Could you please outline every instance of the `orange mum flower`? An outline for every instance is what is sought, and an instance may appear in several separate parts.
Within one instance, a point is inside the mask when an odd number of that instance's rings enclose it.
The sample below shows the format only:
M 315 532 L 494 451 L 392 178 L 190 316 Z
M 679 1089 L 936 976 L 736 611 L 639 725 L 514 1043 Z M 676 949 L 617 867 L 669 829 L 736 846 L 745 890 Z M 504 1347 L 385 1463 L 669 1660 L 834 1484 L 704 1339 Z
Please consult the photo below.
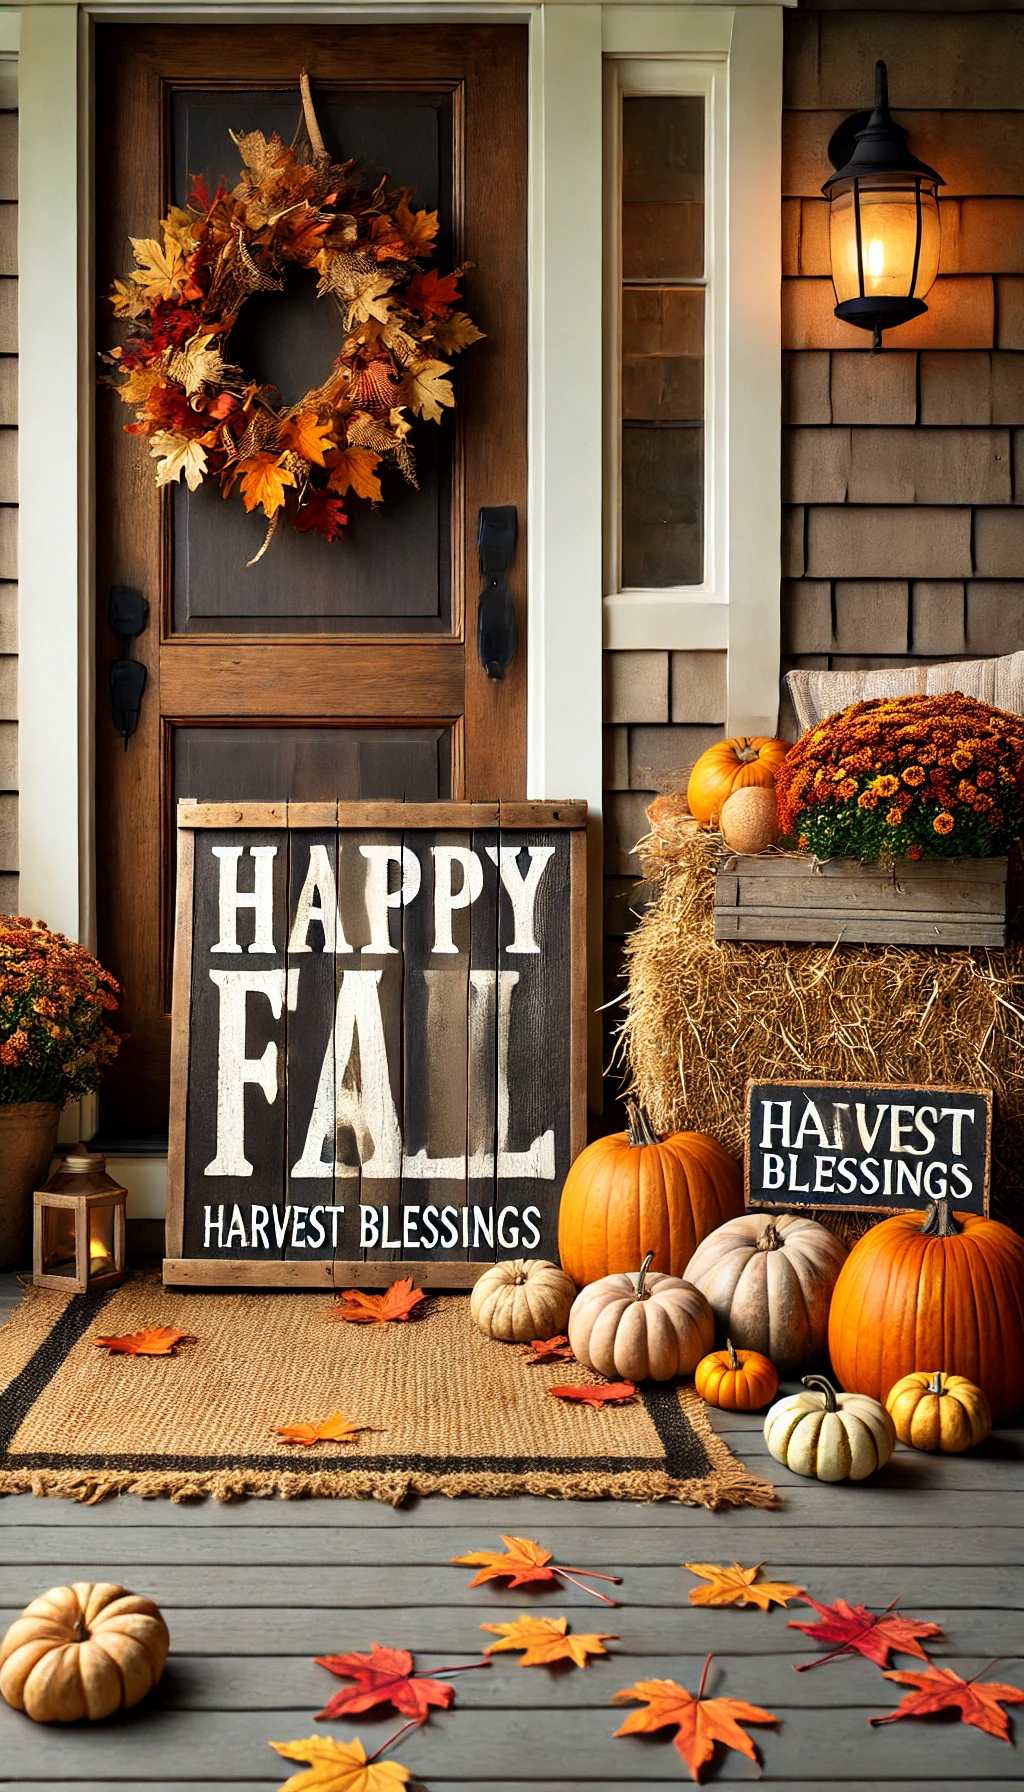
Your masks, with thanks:
M 946 811 L 941 811 L 935 817 L 932 824 L 934 832 L 942 836 L 948 836 L 953 830 L 955 823 L 953 815 Z

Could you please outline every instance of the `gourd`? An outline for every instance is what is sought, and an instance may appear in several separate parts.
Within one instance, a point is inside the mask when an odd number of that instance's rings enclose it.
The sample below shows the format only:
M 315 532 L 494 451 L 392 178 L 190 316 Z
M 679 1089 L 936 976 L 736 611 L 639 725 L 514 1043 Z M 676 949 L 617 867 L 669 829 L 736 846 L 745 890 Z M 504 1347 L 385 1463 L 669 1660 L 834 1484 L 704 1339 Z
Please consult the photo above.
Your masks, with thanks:
M 724 1221 L 742 1211 L 742 1186 L 739 1165 L 717 1140 L 700 1132 L 679 1132 L 660 1139 L 639 1107 L 630 1105 L 628 1129 L 591 1142 L 571 1165 L 561 1195 L 558 1222 L 559 1257 L 566 1271 L 580 1287 L 607 1275 L 632 1270 L 649 1251 L 658 1270 L 679 1277 L 700 1241 Z
M 729 1336 L 737 1346 L 764 1353 L 783 1374 L 817 1360 L 824 1352 L 832 1292 L 846 1256 L 846 1247 L 836 1235 L 813 1220 L 788 1214 L 773 1216 L 745 1213 L 718 1228 L 700 1244 L 684 1270 L 685 1278 L 704 1293 L 714 1311 L 719 1337 Z
M 777 774 L 789 751 L 789 743 L 769 737 L 733 737 L 714 744 L 703 752 L 693 766 L 687 788 L 687 797 L 691 812 L 702 825 L 717 826 L 724 803 L 734 790 L 750 786 L 773 786 Z
M 708 1403 L 724 1410 L 735 1411 L 753 1411 L 770 1404 L 779 1390 L 779 1374 L 767 1356 L 752 1350 L 737 1350 L 728 1338 L 725 1349 L 705 1356 L 698 1365 L 694 1377 L 696 1391 Z
M 938 1371 L 918 1371 L 901 1378 L 888 1393 L 885 1404 L 894 1424 L 898 1441 L 910 1447 L 928 1452 L 959 1453 L 983 1441 L 992 1429 L 991 1411 L 985 1393 L 967 1378 Z
M 156 1604 L 112 1583 L 82 1583 L 56 1587 L 31 1602 L 9 1628 L 0 1647 L 0 1694 L 9 1705 L 41 1723 L 65 1723 L 106 1718 L 118 1710 L 136 1705 L 161 1679 L 169 1648 L 169 1630 Z
M 806 1391 L 783 1397 L 771 1407 L 764 1422 L 764 1438 L 771 1456 L 797 1474 L 828 1482 L 865 1480 L 885 1464 L 895 1448 L 896 1434 L 892 1419 L 880 1403 L 862 1394 L 839 1394 L 825 1376 L 812 1375 L 802 1378 Z
M 927 1214 L 900 1213 L 872 1227 L 853 1247 L 835 1286 L 829 1322 L 829 1348 L 836 1375 L 846 1388 L 881 1398 L 905 1375 L 940 1363 L 946 1373 L 963 1376 L 983 1388 L 996 1423 L 1013 1416 L 1024 1404 L 1024 1240 L 1007 1226 L 982 1216 L 954 1214 L 946 1197 L 933 1203 Z
M 610 1378 L 665 1381 L 691 1372 L 713 1343 L 714 1320 L 710 1309 L 702 1294 L 678 1278 L 652 1270 L 653 1252 L 648 1252 L 638 1272 L 608 1275 L 581 1290 L 569 1315 L 568 1338 L 576 1360 Z
M 492 1338 L 507 1342 L 523 1342 L 551 1337 L 563 1332 L 577 1289 L 567 1274 L 553 1262 L 533 1259 L 519 1259 L 500 1262 L 485 1270 L 473 1287 L 470 1298 L 470 1315 L 483 1333 Z
M 756 854 L 762 852 L 778 838 L 779 828 L 776 799 L 774 788 L 754 786 L 733 791 L 722 806 L 719 825 L 723 840 L 732 851 L 743 854 Z

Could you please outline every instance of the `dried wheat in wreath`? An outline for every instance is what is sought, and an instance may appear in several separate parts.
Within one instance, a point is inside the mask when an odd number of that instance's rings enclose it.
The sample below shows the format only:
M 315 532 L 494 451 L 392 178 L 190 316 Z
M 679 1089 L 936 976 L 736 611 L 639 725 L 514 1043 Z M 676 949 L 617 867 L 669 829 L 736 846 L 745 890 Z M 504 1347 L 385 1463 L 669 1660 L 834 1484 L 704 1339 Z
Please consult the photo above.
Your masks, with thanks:
M 317 124 L 308 78 L 300 75 L 305 135 L 293 147 L 255 130 L 233 137 L 243 165 L 238 185 L 210 193 L 203 176 L 194 176 L 186 206 L 172 206 L 160 224 L 160 238 L 131 238 L 136 266 L 110 293 L 115 314 L 129 324 L 128 341 L 105 356 L 117 394 L 136 414 L 126 429 L 147 439 L 159 487 L 183 479 L 193 492 L 209 477 L 227 498 L 237 490 L 247 511 L 262 511 L 268 527 L 256 560 L 267 550 L 282 514 L 294 529 L 336 542 L 348 526 L 351 500 L 383 501 L 380 470 L 393 465 L 409 484 L 417 483 L 411 433 L 416 418 L 438 423 L 455 402 L 450 359 L 484 334 L 458 306 L 464 265 L 442 275 L 434 267 L 438 212 L 415 209 L 410 189 L 393 187 L 386 176 L 372 183 L 355 161 L 332 162 Z M 322 383 L 285 407 L 276 388 L 255 382 L 229 358 L 229 339 L 244 302 L 255 293 L 282 293 L 291 267 L 316 275 L 318 297 L 327 297 L 339 310 L 340 348 Z

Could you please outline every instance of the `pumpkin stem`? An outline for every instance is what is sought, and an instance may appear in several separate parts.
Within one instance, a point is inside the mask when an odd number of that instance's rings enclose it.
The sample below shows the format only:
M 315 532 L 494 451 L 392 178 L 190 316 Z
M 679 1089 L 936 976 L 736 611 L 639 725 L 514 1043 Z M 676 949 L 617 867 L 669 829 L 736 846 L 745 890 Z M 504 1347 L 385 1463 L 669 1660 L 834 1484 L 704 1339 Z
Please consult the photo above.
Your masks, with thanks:
M 772 1251 L 781 1248 L 782 1239 L 774 1219 L 770 1219 L 756 1242 L 756 1250 L 763 1252 Z
M 738 1371 L 741 1366 L 740 1360 L 737 1354 L 731 1338 L 727 1338 L 726 1347 L 728 1354 L 730 1371 Z
M 758 759 L 758 750 L 752 746 L 750 740 L 744 737 L 739 742 L 736 747 L 735 754 L 736 759 L 744 764 L 750 763 Z
M 942 1237 L 956 1236 L 958 1228 L 956 1220 L 951 1209 L 949 1196 L 936 1198 L 931 1204 L 922 1226 L 922 1235 Z
M 644 1109 L 636 1101 L 628 1101 L 627 1106 L 627 1140 L 631 1147 L 639 1147 L 657 1145 L 660 1141 Z
M 640 1300 L 647 1299 L 646 1278 L 654 1259 L 655 1251 L 648 1251 L 640 1267 L 638 1274 L 635 1299 Z
M 926 1391 L 937 1396 L 942 1396 L 946 1394 L 947 1390 L 944 1384 L 943 1373 L 941 1370 L 936 1370 L 933 1374 Z
M 825 1398 L 825 1412 L 830 1413 L 838 1412 L 838 1402 L 836 1390 L 832 1384 L 825 1376 L 817 1374 L 802 1377 L 802 1382 L 805 1387 L 821 1391 Z

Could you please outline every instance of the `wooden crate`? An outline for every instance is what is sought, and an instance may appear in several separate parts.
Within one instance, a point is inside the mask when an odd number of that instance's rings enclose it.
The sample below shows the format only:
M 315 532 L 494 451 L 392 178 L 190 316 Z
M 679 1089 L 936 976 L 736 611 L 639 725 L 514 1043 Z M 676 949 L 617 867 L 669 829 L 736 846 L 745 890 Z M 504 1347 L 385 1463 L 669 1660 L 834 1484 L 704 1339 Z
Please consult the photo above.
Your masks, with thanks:
M 1006 945 L 1017 897 L 1008 858 L 897 860 L 890 867 L 845 859 L 819 862 L 807 855 L 724 855 L 715 877 L 715 939 L 744 941 L 880 943 L 957 948 Z

